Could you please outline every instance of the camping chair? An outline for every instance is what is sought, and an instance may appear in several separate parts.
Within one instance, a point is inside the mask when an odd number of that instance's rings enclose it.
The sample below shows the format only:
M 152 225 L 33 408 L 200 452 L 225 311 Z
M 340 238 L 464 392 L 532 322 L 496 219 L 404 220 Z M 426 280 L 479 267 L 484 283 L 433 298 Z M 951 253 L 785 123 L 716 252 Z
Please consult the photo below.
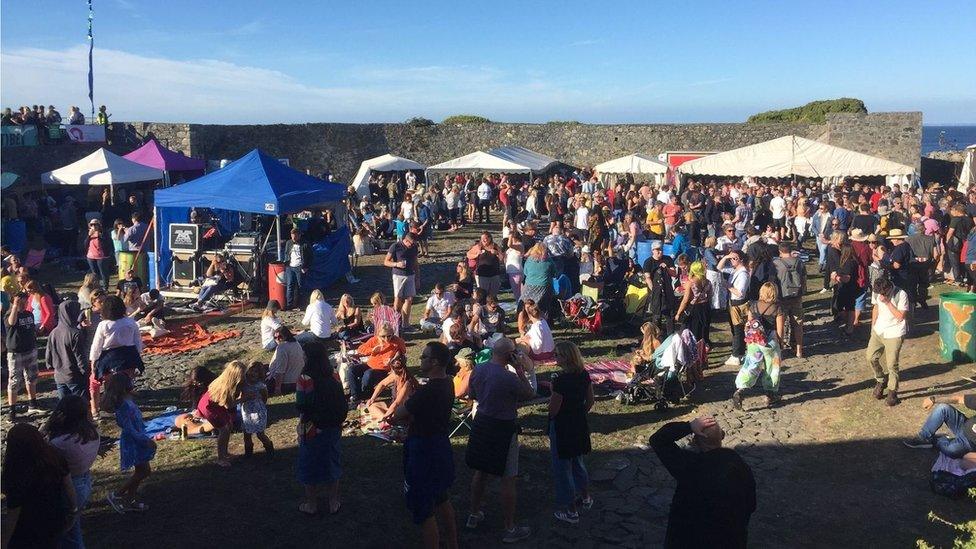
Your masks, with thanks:
M 470 422 L 473 418 L 474 407 L 472 402 L 461 399 L 456 399 L 452 409 L 452 420 L 457 421 L 457 424 L 451 432 L 448 438 L 453 438 L 462 428 L 466 428 L 470 433 L 471 429 Z

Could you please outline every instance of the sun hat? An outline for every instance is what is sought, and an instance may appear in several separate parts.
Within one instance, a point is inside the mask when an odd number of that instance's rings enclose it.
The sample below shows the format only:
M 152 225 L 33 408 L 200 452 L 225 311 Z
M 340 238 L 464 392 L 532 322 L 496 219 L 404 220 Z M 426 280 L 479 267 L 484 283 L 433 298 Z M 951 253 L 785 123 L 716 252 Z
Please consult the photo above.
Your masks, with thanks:
M 879 239 L 877 235 L 875 234 L 871 234 L 867 236 L 867 241 L 871 243 L 878 243 Z
M 462 360 L 467 360 L 472 359 L 474 353 L 473 349 L 468 347 L 464 347 L 459 350 L 456 355 L 456 358 Z
M 900 229 L 891 229 L 886 237 L 890 240 L 893 239 L 902 239 L 906 237 L 905 233 Z
M 850 239 L 853 241 L 862 242 L 868 239 L 867 235 L 865 235 L 864 231 L 858 228 L 853 228 L 850 234 Z

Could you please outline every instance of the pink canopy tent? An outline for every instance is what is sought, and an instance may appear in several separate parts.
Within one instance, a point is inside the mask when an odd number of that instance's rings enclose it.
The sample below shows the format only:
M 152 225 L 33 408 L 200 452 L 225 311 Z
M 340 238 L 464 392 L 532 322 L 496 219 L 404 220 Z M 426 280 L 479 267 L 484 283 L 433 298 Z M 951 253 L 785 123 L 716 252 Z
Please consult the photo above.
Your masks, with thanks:
M 207 167 L 204 160 L 188 157 L 180 153 L 168 149 L 159 144 L 156 139 L 151 139 L 142 146 L 129 154 L 124 155 L 125 158 L 134 162 L 166 171 L 202 171 Z

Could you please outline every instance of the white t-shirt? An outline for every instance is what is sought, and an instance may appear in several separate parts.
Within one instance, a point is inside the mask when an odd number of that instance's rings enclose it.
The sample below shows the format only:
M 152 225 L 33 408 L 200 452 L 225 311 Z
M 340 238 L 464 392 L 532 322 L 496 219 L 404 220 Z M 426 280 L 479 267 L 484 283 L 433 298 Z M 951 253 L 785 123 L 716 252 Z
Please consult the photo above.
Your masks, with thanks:
M 663 204 L 668 204 L 671 199 L 672 195 L 671 191 L 663 190 L 657 194 L 656 199 L 659 202 Z
M 457 301 L 453 293 L 445 291 L 439 299 L 436 294 L 432 294 L 428 299 L 426 305 L 426 310 L 431 310 L 441 319 L 446 319 L 451 306 Z
M 522 274 L 522 266 L 523 256 L 522 252 L 514 248 L 510 248 L 506 250 L 505 257 L 505 266 L 507 274 L 513 274 L 517 275 Z
M 335 322 L 335 315 L 332 306 L 323 300 L 308 304 L 302 323 L 303 325 L 308 326 L 310 331 L 318 337 L 325 339 L 331 337 L 332 333 L 332 328 Z
M 486 182 L 482 182 L 477 189 L 477 196 L 479 200 L 485 201 L 491 199 L 492 195 L 492 190 L 490 186 Z
M 786 205 L 785 201 L 782 197 L 776 196 L 770 201 L 770 210 L 771 210 L 773 219 L 780 219 L 784 217 L 785 213 Z
M 589 210 L 586 206 L 581 206 L 576 210 L 575 219 L 575 227 L 580 230 L 584 230 L 588 229 L 588 218 Z
M 263 317 L 260 324 L 261 342 L 262 348 L 268 348 L 274 340 L 274 331 L 283 325 L 279 319 L 275 317 Z
M 872 328 L 874 332 L 883 338 L 888 339 L 903 337 L 907 332 L 907 324 L 905 319 L 899 320 L 895 318 L 887 305 L 877 302 L 878 294 L 872 292 L 871 302 L 878 310 L 877 318 Z M 900 311 L 907 312 L 909 308 L 908 298 L 905 291 L 897 289 L 891 300 L 895 307 Z
M 289 266 L 295 268 L 302 266 L 301 245 L 297 244 L 294 244 L 291 249 L 289 261 Z
M 547 353 L 554 351 L 554 342 L 550 327 L 544 319 L 540 320 L 531 324 L 526 333 L 526 337 L 528 341 L 530 350 L 537 355 Z
M 454 323 L 454 319 L 450 318 L 446 318 L 442 323 L 442 331 L 443 343 L 448 344 L 453 343 L 453 341 L 450 334 L 450 330 Z
M 413 217 L 413 212 L 414 206 L 412 202 L 406 200 L 401 203 L 401 212 L 405 221 L 411 221 Z

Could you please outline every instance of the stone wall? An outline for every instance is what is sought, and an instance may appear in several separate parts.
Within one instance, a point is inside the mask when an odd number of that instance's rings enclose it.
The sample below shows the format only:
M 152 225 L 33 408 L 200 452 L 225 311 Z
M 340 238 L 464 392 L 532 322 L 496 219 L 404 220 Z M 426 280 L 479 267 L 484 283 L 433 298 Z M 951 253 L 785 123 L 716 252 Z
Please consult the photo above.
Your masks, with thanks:
M 505 145 L 521 145 L 576 166 L 590 166 L 621 155 L 637 152 L 653 154 L 677 150 L 722 151 L 794 134 L 920 168 L 921 113 L 878 113 L 861 115 L 849 114 L 828 115 L 827 124 L 662 124 L 618 125 L 586 124 L 522 124 L 500 123 L 416 127 L 404 124 L 352 124 L 326 123 L 275 125 L 211 125 L 172 123 L 133 122 L 113 124 L 113 152 L 124 153 L 136 148 L 146 137 L 155 137 L 165 146 L 192 156 L 213 160 L 237 158 L 257 147 L 276 157 L 288 159 L 291 166 L 317 174 L 329 169 L 340 181 L 350 181 L 363 160 L 389 152 L 430 165 L 472 152 Z M 32 148 L 12 148 L 3 150 L 3 170 L 18 173 L 33 181 L 41 172 L 54 169 L 92 152 L 94 146 L 67 144 Z

